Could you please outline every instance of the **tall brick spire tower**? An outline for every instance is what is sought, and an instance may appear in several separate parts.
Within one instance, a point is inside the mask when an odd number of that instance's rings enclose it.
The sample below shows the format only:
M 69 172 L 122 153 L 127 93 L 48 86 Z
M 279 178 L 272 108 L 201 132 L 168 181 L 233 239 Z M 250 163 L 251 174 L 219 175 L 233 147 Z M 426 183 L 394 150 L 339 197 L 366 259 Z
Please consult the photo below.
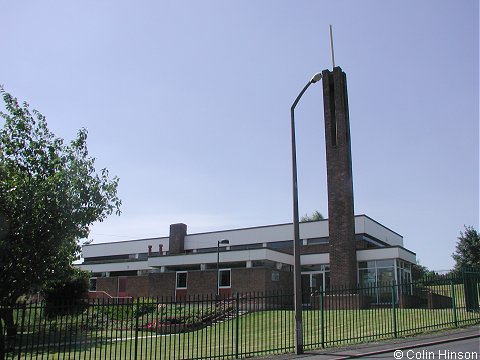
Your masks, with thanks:
M 354 214 L 353 185 L 348 100 L 346 80 L 346 75 L 340 67 L 334 67 L 333 71 L 326 70 L 322 71 L 324 108 L 327 173 L 328 203 L 330 266 L 330 283 L 332 287 L 344 286 L 350 288 L 356 287 L 357 281 L 357 273 Z

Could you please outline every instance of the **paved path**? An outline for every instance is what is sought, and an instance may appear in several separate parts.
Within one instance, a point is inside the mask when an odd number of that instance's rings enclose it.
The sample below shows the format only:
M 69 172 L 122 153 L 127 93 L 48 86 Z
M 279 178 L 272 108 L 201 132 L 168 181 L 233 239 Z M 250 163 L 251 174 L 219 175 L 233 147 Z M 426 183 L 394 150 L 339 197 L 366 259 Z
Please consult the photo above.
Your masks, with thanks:
M 480 326 L 469 327 L 399 339 L 389 340 L 382 342 L 364 344 L 340 348 L 331 348 L 323 350 L 313 351 L 308 351 L 302 355 L 287 354 L 258 358 L 260 360 L 330 360 L 355 359 L 454 359 L 453 354 L 460 351 L 469 352 L 476 352 L 480 360 Z M 449 354 L 453 356 L 448 357 Z

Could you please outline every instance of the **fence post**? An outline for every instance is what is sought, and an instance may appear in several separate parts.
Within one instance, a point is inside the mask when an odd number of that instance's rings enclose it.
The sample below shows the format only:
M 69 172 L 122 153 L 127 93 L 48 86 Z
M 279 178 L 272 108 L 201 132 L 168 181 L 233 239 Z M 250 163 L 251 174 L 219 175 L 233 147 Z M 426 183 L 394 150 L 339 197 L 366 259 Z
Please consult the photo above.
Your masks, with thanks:
M 136 308 L 133 315 L 136 317 L 135 332 L 134 354 L 134 359 L 137 359 L 138 341 L 138 334 L 139 318 L 138 313 L 139 315 L 139 297 L 137 297 L 136 302 Z
M 319 306 L 320 306 L 320 321 L 321 341 L 321 347 L 324 348 L 325 348 L 324 324 L 324 293 L 323 286 L 320 286 Z
M 392 309 L 393 325 L 393 329 L 394 337 L 397 338 L 397 328 L 396 309 L 396 292 L 395 288 L 396 284 L 395 285 L 395 280 L 393 280 L 392 285 Z
M 14 342 L 14 347 L 16 344 L 16 337 L 20 337 L 19 343 L 18 354 L 18 360 L 21 360 L 22 350 L 23 330 L 25 325 L 26 307 L 26 302 L 24 302 L 22 308 L 22 317 L 20 329 L 19 331 L 17 327 L 17 330 Z M 19 310 L 20 306 L 17 306 L 17 311 Z M 18 320 L 18 315 L 17 318 Z M 8 337 L 8 332 L 7 335 Z
M 235 334 L 235 358 L 238 359 L 239 357 L 239 294 L 237 291 L 236 296 L 236 304 L 235 306 L 236 318 L 235 327 L 236 325 Z
M 457 313 L 456 304 L 456 299 L 455 288 L 454 283 L 452 277 L 450 280 L 451 286 L 452 304 L 453 315 L 454 321 L 454 326 L 457 327 L 458 327 Z

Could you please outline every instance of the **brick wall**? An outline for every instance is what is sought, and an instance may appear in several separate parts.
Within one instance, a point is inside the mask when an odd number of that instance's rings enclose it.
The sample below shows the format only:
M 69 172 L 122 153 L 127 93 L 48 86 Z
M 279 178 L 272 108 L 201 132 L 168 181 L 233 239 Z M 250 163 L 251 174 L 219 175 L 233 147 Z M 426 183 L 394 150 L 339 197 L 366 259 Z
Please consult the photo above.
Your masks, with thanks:
M 233 268 L 231 271 L 231 294 L 239 293 L 258 292 L 264 293 L 273 291 L 287 293 L 293 293 L 293 273 L 284 271 L 267 268 Z M 175 297 L 176 272 L 166 272 L 164 273 L 152 273 L 147 276 L 136 276 L 122 277 L 126 282 L 126 292 L 128 296 L 137 297 Z M 188 272 L 186 296 L 208 296 L 215 295 L 217 290 L 216 285 L 216 270 L 207 270 L 205 271 L 192 271 Z M 105 291 L 112 296 L 117 296 L 118 281 L 118 277 L 97 278 L 97 291 Z M 272 281 L 272 272 L 278 273 L 278 281 Z
M 130 276 L 126 278 L 126 292 L 128 296 L 137 297 L 149 297 L 149 280 L 148 276 Z
M 217 290 L 216 283 L 216 274 L 217 274 L 216 270 L 206 270 L 204 271 L 190 271 L 188 274 L 187 286 L 188 290 L 188 295 L 193 296 L 199 295 L 208 296 L 216 294 Z
M 96 285 L 96 290 L 99 291 L 103 291 L 110 295 L 111 296 L 117 296 L 118 292 L 118 281 L 116 277 L 100 277 L 102 278 L 97 278 Z
M 241 292 L 239 293 L 248 292 L 263 292 L 276 291 L 289 292 L 293 293 L 293 273 L 289 272 L 266 268 L 241 268 L 237 269 L 232 269 L 232 293 Z M 278 272 L 279 277 L 279 281 L 272 281 L 272 272 Z
M 175 297 L 175 291 L 176 273 L 167 272 L 165 273 L 153 273 L 149 274 L 148 278 L 149 282 L 149 297 Z
M 300 250 L 300 254 L 304 254 L 323 253 L 328 253 L 329 251 L 329 244 L 313 244 L 311 245 L 301 246 Z

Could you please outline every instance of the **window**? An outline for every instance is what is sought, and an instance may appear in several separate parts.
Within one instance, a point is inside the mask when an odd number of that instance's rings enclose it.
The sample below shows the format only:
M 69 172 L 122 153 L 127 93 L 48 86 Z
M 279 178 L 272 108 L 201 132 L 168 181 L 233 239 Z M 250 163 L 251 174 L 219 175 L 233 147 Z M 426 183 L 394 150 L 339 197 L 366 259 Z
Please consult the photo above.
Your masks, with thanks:
M 177 272 L 176 275 L 176 289 L 186 289 L 187 287 L 187 274 L 189 274 L 185 271 L 181 271 L 183 272 Z
M 89 279 L 89 290 L 92 291 L 96 291 L 97 287 L 97 278 L 95 277 L 93 277 Z
M 312 239 L 308 239 L 307 242 L 308 245 L 321 244 L 327 244 L 329 243 L 329 239 L 327 238 L 310 238 Z
M 394 264 L 394 261 L 392 260 L 376 260 L 376 267 L 379 268 L 383 268 L 387 267 L 389 268 L 393 268 Z
M 280 279 L 280 275 L 279 271 L 272 271 L 271 278 L 272 281 L 279 281 Z
M 233 250 L 243 250 L 258 249 L 263 247 L 263 244 L 261 243 L 253 243 L 253 244 L 235 245 L 230 246 L 230 249 Z
M 222 288 L 230 288 L 231 286 L 231 270 L 229 269 L 225 269 L 223 270 L 219 270 L 219 287 Z
M 410 283 L 411 277 L 410 264 L 402 260 L 384 259 L 357 263 L 358 265 L 358 275 L 360 284 L 364 287 L 363 291 L 365 295 L 372 296 L 372 301 L 381 304 L 391 303 L 392 299 L 391 288 L 391 284 L 395 281 L 398 286 L 397 291 L 397 302 L 398 300 L 398 294 L 401 293 L 412 294 L 412 288 Z
M 271 242 L 267 243 L 267 247 L 273 249 L 291 249 L 293 246 L 293 241 L 278 241 L 274 242 Z

